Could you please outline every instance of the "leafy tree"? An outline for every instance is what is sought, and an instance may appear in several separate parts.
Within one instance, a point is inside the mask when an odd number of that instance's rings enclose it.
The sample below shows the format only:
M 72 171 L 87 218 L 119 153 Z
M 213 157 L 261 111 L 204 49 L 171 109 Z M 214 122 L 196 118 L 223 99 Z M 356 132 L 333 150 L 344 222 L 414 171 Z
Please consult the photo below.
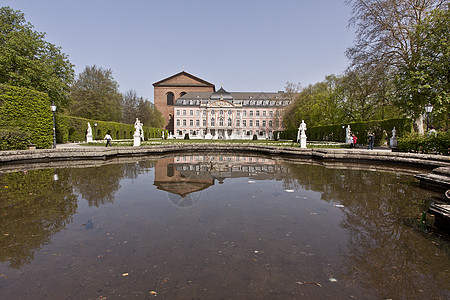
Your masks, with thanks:
M 91 119 L 120 122 L 122 113 L 122 96 L 118 90 L 118 84 L 112 76 L 112 71 L 109 69 L 106 70 L 95 66 L 87 66 L 83 72 L 77 78 L 71 88 L 71 97 L 73 102 L 71 108 L 71 115 Z
M 69 89 L 74 77 L 73 65 L 69 61 L 67 55 L 61 52 L 60 48 L 44 40 L 45 34 L 33 30 L 33 25 L 25 20 L 24 14 L 9 7 L 0 7 L 0 83 L 2 83 L 13 86 L 25 87 L 47 93 L 52 101 L 62 108 L 68 106 L 68 99 Z
M 441 123 L 441 127 L 448 129 L 450 116 L 450 46 L 449 39 L 450 17 L 449 7 L 446 9 L 435 9 L 422 23 L 417 26 L 413 35 L 420 42 L 416 57 L 417 64 L 411 65 L 407 65 L 400 69 L 400 72 L 397 78 L 401 93 L 404 98 L 408 97 L 410 89 L 416 94 L 421 96 L 423 104 L 429 102 L 434 105 L 433 114 Z
M 433 10 L 444 6 L 449 0 L 348 0 L 345 2 L 352 7 L 353 15 L 349 24 L 356 26 L 356 40 L 355 45 L 347 50 L 347 55 L 352 61 L 352 67 L 363 67 L 369 69 L 376 67 L 389 71 L 393 78 L 405 65 L 409 70 L 417 65 L 417 54 L 420 48 L 420 42 L 425 36 L 417 37 L 414 33 L 414 28 L 422 23 L 429 13 Z M 398 104 L 416 118 L 417 128 L 423 131 L 423 116 L 425 100 L 421 94 L 410 88 L 407 97 L 403 97 Z
M 149 102 L 148 100 L 141 97 L 138 104 L 137 109 L 137 114 L 144 125 L 157 128 L 162 128 L 165 122 L 159 110 L 155 107 L 153 103 Z

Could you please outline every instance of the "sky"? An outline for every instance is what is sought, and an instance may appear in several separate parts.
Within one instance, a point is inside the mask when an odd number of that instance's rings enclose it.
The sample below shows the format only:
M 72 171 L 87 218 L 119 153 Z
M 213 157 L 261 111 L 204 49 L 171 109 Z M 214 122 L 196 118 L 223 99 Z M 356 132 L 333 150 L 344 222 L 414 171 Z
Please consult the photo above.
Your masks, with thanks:
M 287 81 L 307 85 L 323 81 L 326 75 L 343 73 L 349 63 L 344 51 L 353 44 L 355 30 L 347 27 L 351 14 L 350 7 L 344 4 L 344 0 L 137 0 L 0 0 L 0 6 L 9 6 L 24 13 L 26 20 L 34 26 L 36 31 L 46 33 L 46 41 L 62 48 L 62 52 L 68 55 L 77 75 L 88 66 L 96 65 L 105 69 L 111 69 L 113 78 L 118 82 L 120 91 L 125 92 L 132 89 L 139 95 L 153 102 L 153 83 L 183 71 L 191 74 L 232 92 L 273 92 L 284 90 Z

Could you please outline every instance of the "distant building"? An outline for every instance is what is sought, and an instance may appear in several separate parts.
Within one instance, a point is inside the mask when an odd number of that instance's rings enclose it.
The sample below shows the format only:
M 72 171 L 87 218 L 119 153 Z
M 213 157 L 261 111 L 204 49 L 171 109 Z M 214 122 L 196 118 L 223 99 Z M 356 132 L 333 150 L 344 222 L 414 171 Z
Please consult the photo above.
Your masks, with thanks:
M 214 85 L 185 72 L 182 72 L 153 84 L 155 91 L 155 105 L 162 113 L 166 121 L 166 129 L 176 138 L 183 138 L 188 133 L 190 138 L 203 139 L 251 139 L 255 136 L 259 139 L 273 139 L 273 131 L 282 130 L 282 109 L 290 103 L 283 92 L 270 93 L 260 92 L 228 92 L 221 87 L 217 92 Z

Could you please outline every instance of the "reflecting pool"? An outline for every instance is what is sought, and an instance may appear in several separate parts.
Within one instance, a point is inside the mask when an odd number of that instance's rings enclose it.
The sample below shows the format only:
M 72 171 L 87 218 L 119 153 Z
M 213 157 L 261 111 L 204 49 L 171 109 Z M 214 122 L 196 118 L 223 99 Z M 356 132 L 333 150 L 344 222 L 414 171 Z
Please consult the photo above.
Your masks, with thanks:
M 76 162 L 68 168 L 66 164 L 18 166 L 0 169 L 0 299 L 118 299 L 122 298 L 153 299 L 334 299 L 450 299 L 450 243 L 446 238 L 420 228 L 419 216 L 439 194 L 419 188 L 413 174 L 425 171 L 389 165 L 330 163 L 243 154 L 201 154 L 175 156 L 126 158 L 104 161 Z

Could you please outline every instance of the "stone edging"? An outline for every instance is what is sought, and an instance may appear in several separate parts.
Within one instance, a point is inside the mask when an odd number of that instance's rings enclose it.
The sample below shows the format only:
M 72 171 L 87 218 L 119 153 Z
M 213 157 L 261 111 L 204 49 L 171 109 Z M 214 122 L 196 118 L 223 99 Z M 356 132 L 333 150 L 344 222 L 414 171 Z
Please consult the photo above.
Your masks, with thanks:
M 415 175 L 423 187 L 439 191 L 445 191 L 450 188 L 450 157 L 446 156 L 396 152 L 392 152 L 384 150 L 358 150 L 314 148 L 308 149 L 262 145 L 211 143 L 213 144 L 188 144 L 166 145 L 134 147 L 83 147 L 48 149 L 5 151 L 0 151 L 0 166 L 28 163 L 41 163 L 61 161 L 92 160 L 104 160 L 110 158 L 168 154 L 173 153 L 212 152 L 249 152 L 270 155 L 280 155 L 292 158 L 303 158 L 323 160 L 384 163 L 403 164 L 408 166 L 435 169 L 431 173 Z
M 128 147 L 83 147 L 48 149 L 5 151 L 0 151 L 0 166 L 6 163 L 43 162 L 57 160 L 105 159 L 115 157 L 152 155 L 157 154 L 206 151 L 253 152 L 276 155 L 287 155 L 291 157 L 321 159 L 382 162 L 393 163 L 399 163 L 414 166 L 429 168 L 450 167 L 450 157 L 448 156 L 395 152 L 371 150 L 356 150 L 336 149 L 316 148 L 306 149 L 260 145 L 236 144 L 225 144 L 188 144 Z

